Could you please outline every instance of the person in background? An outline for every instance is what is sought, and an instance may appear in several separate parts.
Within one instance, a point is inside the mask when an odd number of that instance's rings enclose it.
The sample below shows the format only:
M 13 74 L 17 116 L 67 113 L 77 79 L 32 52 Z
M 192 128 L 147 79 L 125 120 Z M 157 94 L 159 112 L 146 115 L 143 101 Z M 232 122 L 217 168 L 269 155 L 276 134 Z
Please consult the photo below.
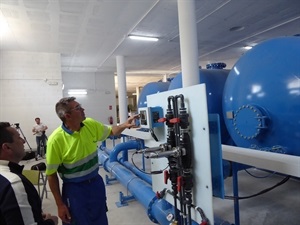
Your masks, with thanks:
M 38 192 L 34 186 L 27 178 L 22 175 L 23 166 L 18 164 L 25 155 L 24 145 L 25 141 L 20 135 L 18 131 L 7 122 L 0 122 L 0 201 L 0 225 L 26 225 L 30 224 L 45 225 L 58 225 L 58 217 L 47 214 L 43 214 L 41 208 L 42 204 Z
M 99 141 L 103 141 L 111 135 L 120 135 L 123 130 L 133 126 L 132 121 L 139 115 L 129 117 L 126 122 L 117 126 L 113 126 L 105 125 L 91 118 L 86 118 L 83 107 L 77 102 L 75 97 L 66 97 L 58 101 L 55 107 L 57 115 L 62 120 L 62 125 L 55 130 L 48 138 L 47 153 L 46 161 L 47 165 L 46 173 L 49 185 L 55 199 L 58 210 L 58 215 L 64 224 L 95 225 L 108 225 L 105 186 L 102 178 L 99 174 L 99 169 L 97 145 Z M 59 180 L 57 174 L 59 174 L 62 180 L 62 194 L 60 190 Z
M 42 143 L 44 147 L 44 151 L 43 154 L 47 153 L 46 152 L 46 141 L 47 137 L 45 133 L 48 128 L 45 124 L 41 123 L 40 118 L 38 117 L 34 119 L 36 123 L 33 127 L 32 131 L 35 136 L 36 134 L 37 151 L 36 160 L 40 159 L 42 157 L 41 150 L 41 143 Z

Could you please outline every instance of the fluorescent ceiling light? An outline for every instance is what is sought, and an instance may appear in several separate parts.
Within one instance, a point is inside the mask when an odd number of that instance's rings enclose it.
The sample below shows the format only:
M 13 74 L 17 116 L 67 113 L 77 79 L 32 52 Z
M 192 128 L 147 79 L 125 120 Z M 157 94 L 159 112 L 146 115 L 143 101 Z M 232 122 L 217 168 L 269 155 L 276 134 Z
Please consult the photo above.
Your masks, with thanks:
M 69 91 L 68 89 L 68 94 L 71 95 L 86 95 L 87 94 L 87 90 L 85 89 L 70 89 Z
M 252 49 L 252 46 L 245 46 L 244 49 L 248 50 Z
M 159 40 L 159 39 L 155 37 L 151 37 L 141 36 L 129 35 L 130 40 L 131 39 L 138 40 L 148 41 L 152 41 L 155 42 Z

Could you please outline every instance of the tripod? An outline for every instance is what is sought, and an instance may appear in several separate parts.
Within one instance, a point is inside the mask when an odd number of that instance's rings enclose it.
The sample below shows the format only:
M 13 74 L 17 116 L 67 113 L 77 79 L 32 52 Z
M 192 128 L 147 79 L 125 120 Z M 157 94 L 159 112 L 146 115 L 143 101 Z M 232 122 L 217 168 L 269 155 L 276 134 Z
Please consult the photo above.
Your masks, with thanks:
M 30 150 L 31 153 L 32 151 L 32 149 L 27 140 L 22 130 L 19 125 L 19 123 L 16 123 L 14 124 L 16 128 L 22 136 L 28 146 Z
M 30 150 L 29 152 L 26 152 L 26 154 L 23 158 L 22 160 L 29 160 L 35 158 L 35 154 L 32 150 L 32 149 L 27 140 L 22 130 L 19 125 L 19 123 L 15 123 L 14 125 L 17 130 L 21 135 L 23 139 L 24 139 Z

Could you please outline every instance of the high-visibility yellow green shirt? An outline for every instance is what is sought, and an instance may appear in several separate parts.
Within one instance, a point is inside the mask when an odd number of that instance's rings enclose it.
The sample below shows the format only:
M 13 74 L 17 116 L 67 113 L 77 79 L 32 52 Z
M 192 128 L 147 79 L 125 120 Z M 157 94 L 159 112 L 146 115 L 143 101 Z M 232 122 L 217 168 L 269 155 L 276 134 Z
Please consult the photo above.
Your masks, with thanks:
M 47 144 L 46 162 L 47 164 L 46 175 L 51 175 L 57 171 L 64 182 L 80 182 L 92 178 L 98 174 L 99 165 L 97 147 L 98 142 L 106 139 L 111 133 L 112 127 L 103 124 L 91 118 L 86 118 L 82 123 L 79 131 L 74 132 L 70 130 L 63 124 L 59 127 L 49 136 Z

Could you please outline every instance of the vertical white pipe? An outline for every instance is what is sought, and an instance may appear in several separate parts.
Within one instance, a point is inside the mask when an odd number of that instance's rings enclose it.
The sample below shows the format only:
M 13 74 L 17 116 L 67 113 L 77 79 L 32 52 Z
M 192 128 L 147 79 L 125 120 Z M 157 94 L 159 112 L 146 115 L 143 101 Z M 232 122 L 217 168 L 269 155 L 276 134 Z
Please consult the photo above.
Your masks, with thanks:
M 138 108 L 138 103 L 139 105 L 138 101 L 140 94 L 140 87 L 136 87 L 136 103 Z
M 165 82 L 167 82 L 167 74 L 164 74 L 163 77 L 162 81 Z
M 186 87 L 194 85 L 199 84 L 199 73 L 198 52 L 197 35 L 197 31 L 195 9 L 195 0 L 178 0 L 178 10 L 179 24 L 180 46 L 181 57 L 182 79 L 182 87 Z
M 126 80 L 125 65 L 124 60 L 124 56 L 116 56 L 117 71 L 118 87 L 118 92 L 119 108 L 119 112 L 120 124 L 126 122 L 127 118 L 128 118 L 127 99 L 127 93 Z

